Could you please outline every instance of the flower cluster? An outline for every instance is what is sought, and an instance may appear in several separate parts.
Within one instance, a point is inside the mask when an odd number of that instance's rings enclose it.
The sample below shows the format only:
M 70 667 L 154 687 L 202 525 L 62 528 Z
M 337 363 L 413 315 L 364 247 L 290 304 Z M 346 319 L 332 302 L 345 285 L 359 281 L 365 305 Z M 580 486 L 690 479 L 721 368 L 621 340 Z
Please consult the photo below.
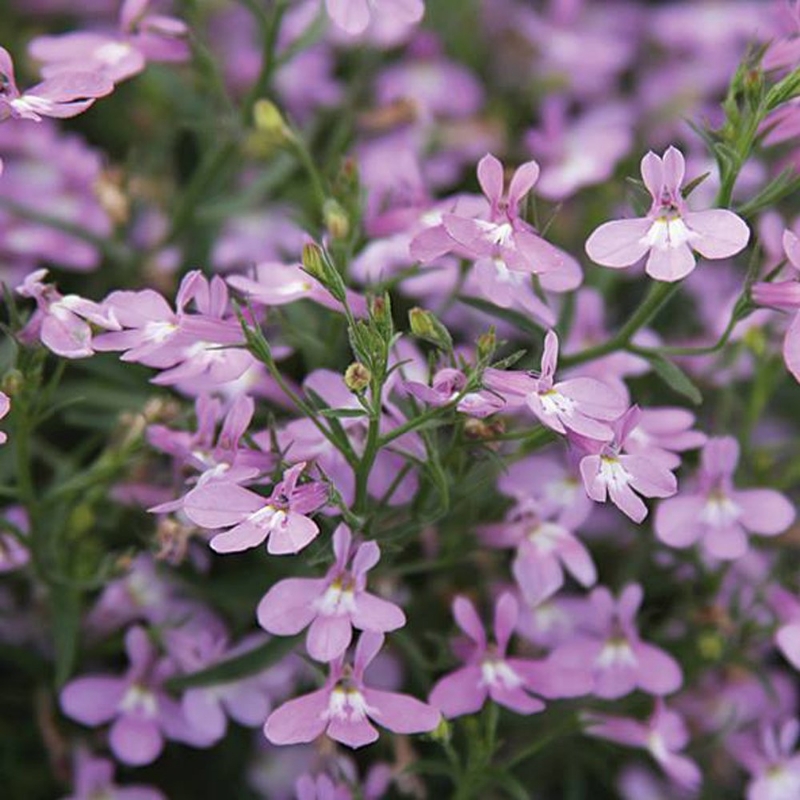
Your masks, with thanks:
M 158 799 L 215 796 L 346 800 L 396 797 L 789 800 L 800 798 L 800 584 L 795 505 L 799 478 L 794 407 L 800 379 L 800 3 L 614 1 L 302 0 L 190 3 L 167 0 L 11 0 L 0 59 L 0 280 L 3 284 L 0 353 L 0 639 L 5 658 L 0 727 L 8 727 L 3 796 Z

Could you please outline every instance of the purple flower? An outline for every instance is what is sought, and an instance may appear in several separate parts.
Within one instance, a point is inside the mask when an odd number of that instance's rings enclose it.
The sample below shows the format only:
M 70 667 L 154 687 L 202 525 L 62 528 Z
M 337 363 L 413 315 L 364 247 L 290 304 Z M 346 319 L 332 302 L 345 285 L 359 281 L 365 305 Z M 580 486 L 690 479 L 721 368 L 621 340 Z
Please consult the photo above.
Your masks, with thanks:
M 545 339 L 540 374 L 537 379 L 527 373 L 487 369 L 484 374 L 484 382 L 487 387 L 503 396 L 509 404 L 526 404 L 544 425 L 562 434 L 566 434 L 568 430 L 599 441 L 608 441 L 614 437 L 613 430 L 607 423 L 618 418 L 625 410 L 625 399 L 607 385 L 593 378 L 581 377 L 558 382 L 554 380 L 558 356 L 558 337 L 554 331 L 548 331 Z
M 796 719 L 789 719 L 779 726 L 761 724 L 759 737 L 745 733 L 734 737 L 729 742 L 729 749 L 750 774 L 752 779 L 747 787 L 747 800 L 792 800 L 800 795 L 800 754 L 796 749 L 800 728 L 800 722 Z
M 607 267 L 620 268 L 632 265 L 649 253 L 645 271 L 654 279 L 672 282 L 682 279 L 695 268 L 695 259 L 692 250 L 709 259 L 727 258 L 741 251 L 749 241 L 749 229 L 744 221 L 731 211 L 718 209 L 696 212 L 690 211 L 681 193 L 685 167 L 684 157 L 675 147 L 669 147 L 661 158 L 651 151 L 641 161 L 642 178 L 654 201 L 647 217 L 607 222 L 595 230 L 586 242 L 586 252 L 593 261 Z
M 196 378 L 204 378 L 207 385 L 226 383 L 241 376 L 256 361 L 244 347 L 244 337 L 238 321 L 228 315 L 228 289 L 219 275 L 209 280 L 197 270 L 185 274 L 176 297 L 176 311 L 172 310 L 161 295 L 150 289 L 138 291 L 114 291 L 101 304 L 119 323 L 122 329 L 95 337 L 95 349 L 105 351 L 124 351 L 121 360 L 137 362 L 164 370 L 153 382 L 169 385 Z M 197 313 L 189 313 L 187 305 L 194 303 Z
M 625 696 L 637 688 L 647 693 L 659 696 L 671 694 L 679 689 L 683 680 L 681 669 L 677 662 L 664 651 L 641 640 L 635 624 L 635 617 L 643 599 L 643 589 L 637 584 L 628 584 L 616 602 L 607 587 L 597 587 L 589 595 L 588 606 L 580 620 L 583 631 L 577 633 L 573 639 L 557 647 L 551 656 L 553 663 L 568 668 L 589 670 L 594 680 L 593 694 L 606 699 L 614 699 Z
M 42 283 L 48 271 L 43 269 L 30 273 L 16 290 L 18 294 L 35 300 L 38 307 L 20 334 L 24 341 L 39 341 L 55 354 L 72 359 L 89 357 L 94 354 L 90 322 L 106 330 L 119 330 L 120 326 L 113 311 L 76 295 L 62 296 L 53 284 Z
M 11 406 L 10 398 L 5 393 L 0 391 L 0 419 L 2 419 L 9 413 Z M 7 440 L 7 435 L 4 431 L 0 431 L 0 445 L 5 444 Z
M 540 661 L 505 656 L 508 644 L 518 619 L 518 605 L 512 594 L 506 592 L 499 597 L 495 607 L 494 624 L 495 643 L 488 643 L 482 623 L 472 603 L 464 597 L 457 597 L 452 604 L 453 615 L 459 627 L 470 640 L 466 648 L 461 647 L 466 665 L 440 679 L 433 688 L 428 701 L 440 709 L 447 718 L 478 712 L 488 699 L 519 713 L 528 715 L 545 709 L 545 703 L 533 694 L 549 698 L 577 697 L 589 691 L 591 683 L 584 671 L 560 668 L 546 660 Z
M 130 665 L 126 676 L 95 675 L 75 678 L 66 685 L 59 696 L 63 713 L 83 724 L 94 727 L 111 721 L 109 741 L 112 752 L 123 763 L 136 766 L 152 763 L 162 752 L 165 737 L 201 747 L 210 745 L 213 740 L 193 728 L 184 718 L 179 704 L 164 691 L 163 682 L 174 673 L 176 667 L 167 659 L 158 659 L 156 651 L 144 629 L 137 626 L 128 630 L 124 641 Z
M 244 726 L 255 727 L 262 725 L 270 709 L 270 699 L 257 674 L 241 680 L 185 689 L 181 701 L 182 711 L 188 723 L 212 741 L 218 741 L 225 736 L 228 716 Z M 243 647 L 229 648 L 225 631 L 189 624 L 167 631 L 164 638 L 165 645 L 169 654 L 184 673 L 197 672 L 223 660 L 245 652 L 257 642 L 245 642 Z
M 265 736 L 272 744 L 283 745 L 311 742 L 323 733 L 343 744 L 355 748 L 374 742 L 379 736 L 370 719 L 395 733 L 409 734 L 433 731 L 439 724 L 441 716 L 437 709 L 408 695 L 369 688 L 364 681 L 364 671 L 380 650 L 385 639 L 382 634 L 367 631 L 361 634 L 352 666 L 341 658 L 331 663 L 329 676 L 323 688 L 304 696 L 286 702 L 271 714 L 264 727 Z
M 115 33 L 76 31 L 58 35 L 37 37 L 29 44 L 29 53 L 35 59 L 44 63 L 42 74 L 47 78 L 55 79 L 62 75 L 84 70 L 114 83 L 120 82 L 141 72 L 148 61 L 180 62 L 188 60 L 190 54 L 186 36 L 189 28 L 178 19 L 146 11 L 151 0 L 125 0 L 120 10 L 119 31 Z
M 532 501 L 520 503 L 509 511 L 504 522 L 485 526 L 480 529 L 481 538 L 491 546 L 500 547 L 516 547 L 516 556 L 512 566 L 513 574 L 528 604 L 534 606 L 552 596 L 563 586 L 565 569 L 582 585 L 590 588 L 597 580 L 596 569 L 589 551 L 573 533 L 556 519 L 550 519 L 541 506 Z
M 777 584 L 768 588 L 768 597 L 770 605 L 782 623 L 775 633 L 775 643 L 782 654 L 796 670 L 800 670 L 800 599 Z
M 464 389 L 467 382 L 466 376 L 461 370 L 450 368 L 445 368 L 436 372 L 432 379 L 430 386 L 419 381 L 411 380 L 402 381 L 402 385 L 405 390 L 416 398 L 435 407 L 440 407 L 448 404 L 455 400 Z M 461 413 L 480 418 L 486 417 L 500 410 L 504 404 L 501 398 L 487 391 L 474 391 L 463 394 L 455 407 Z
M 635 405 L 614 425 L 615 437 L 610 443 L 584 442 L 590 453 L 580 460 L 580 470 L 588 496 L 597 502 L 606 502 L 607 498 L 630 518 L 636 522 L 641 522 L 647 515 L 647 507 L 636 492 L 645 497 L 669 497 L 677 491 L 677 479 L 659 457 L 653 457 L 647 452 L 640 454 L 626 454 L 623 450 L 632 431 L 638 426 L 641 411 Z
M 425 10 L 423 0 L 325 0 L 326 9 L 334 22 L 349 34 L 356 35 L 364 32 L 369 24 L 373 13 L 389 18 L 397 24 L 409 25 L 417 23 L 422 19 Z
M 352 794 L 346 785 L 334 782 L 328 775 L 324 774 L 317 775 L 316 778 L 304 773 L 297 781 L 295 785 L 295 792 L 296 800 L 352 800 Z
M 740 490 L 733 487 L 733 477 L 739 458 L 739 444 L 733 437 L 718 437 L 709 439 L 702 452 L 696 491 L 679 495 L 660 504 L 655 517 L 655 531 L 659 540 L 672 547 L 680 548 L 689 547 L 701 539 L 705 549 L 711 557 L 728 560 L 740 558 L 748 549 L 747 532 L 764 536 L 778 535 L 787 529 L 795 519 L 795 511 L 791 502 L 779 492 L 769 489 Z
M 15 82 L 13 63 L 9 52 L 0 46 L 0 121 L 11 117 L 39 122 L 43 117 L 64 118 L 76 116 L 90 107 L 97 98 L 110 94 L 114 87 L 112 82 L 105 77 L 85 68 L 77 70 L 71 70 L 49 78 L 21 93 Z
M 85 750 L 79 749 L 74 760 L 73 787 L 73 793 L 62 800 L 118 800 L 167 800 L 161 791 L 153 787 L 140 785 L 118 786 L 113 782 L 114 772 L 114 764 L 110 760 L 94 757 Z
M 275 584 L 261 600 L 257 608 L 258 621 L 265 630 L 276 635 L 294 635 L 310 625 L 306 641 L 307 650 L 314 659 L 327 663 L 341 656 L 350 644 L 353 628 L 382 633 L 402 627 L 406 621 L 402 610 L 394 604 L 366 591 L 367 573 L 380 559 L 380 548 L 373 541 L 361 543 L 352 556 L 352 566 L 347 568 L 351 557 L 352 535 L 346 525 L 340 523 L 333 535 L 333 547 L 336 560 L 323 579 L 288 578 Z
M 270 554 L 297 553 L 311 542 L 319 533 L 319 528 L 307 515 L 319 509 L 327 501 L 328 489 L 323 483 L 315 482 L 298 485 L 299 478 L 306 465 L 304 461 L 287 470 L 268 498 L 227 481 L 211 481 L 198 486 L 187 495 L 184 501 L 184 511 L 191 520 L 202 527 L 212 529 L 228 527 L 229 530 L 219 533 L 211 540 L 211 548 L 220 553 L 237 552 L 258 546 L 268 538 L 267 549 Z
M 752 299 L 757 304 L 792 313 L 791 320 L 785 334 L 783 345 L 783 355 L 786 366 L 796 380 L 800 381 L 800 312 L 800 282 L 796 273 L 800 270 L 800 239 L 793 231 L 786 229 L 783 234 L 782 244 L 789 264 L 795 272 L 795 279 L 776 282 L 758 282 L 752 285 Z
M 684 789 L 693 790 L 698 788 L 703 778 L 696 762 L 680 754 L 689 741 L 689 733 L 682 717 L 676 712 L 667 708 L 663 700 L 658 699 L 653 715 L 644 722 L 629 718 L 593 713 L 586 716 L 588 727 L 586 732 L 590 735 L 632 747 L 644 748 L 649 752 L 664 771 L 677 785 Z

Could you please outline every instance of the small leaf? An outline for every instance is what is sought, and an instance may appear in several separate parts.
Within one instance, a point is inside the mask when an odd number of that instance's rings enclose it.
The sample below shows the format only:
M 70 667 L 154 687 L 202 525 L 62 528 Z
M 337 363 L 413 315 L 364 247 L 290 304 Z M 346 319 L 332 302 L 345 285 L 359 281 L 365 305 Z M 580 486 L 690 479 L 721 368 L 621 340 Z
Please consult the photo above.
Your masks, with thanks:
M 55 584 L 50 587 L 50 609 L 53 640 L 55 648 L 55 682 L 57 687 L 61 687 L 72 674 L 77 654 L 81 617 L 81 592 L 73 587 Z
M 687 398 L 696 405 L 702 404 L 702 395 L 695 385 L 682 370 L 671 361 L 658 354 L 648 355 L 648 358 L 656 373 L 665 383 L 677 393 Z
M 704 182 L 710 175 L 710 171 L 706 171 L 689 182 L 682 188 L 681 192 L 684 199 L 688 198 L 694 190 Z
M 320 415 L 327 418 L 354 418 L 367 416 L 366 410 L 361 409 L 353 409 L 343 408 L 339 409 L 325 408 L 320 410 Z
M 288 637 L 273 637 L 263 644 L 234 657 L 196 672 L 175 677 L 166 682 L 167 688 L 178 690 L 201 686 L 209 686 L 234 682 L 262 672 L 290 653 L 302 638 L 302 635 Z

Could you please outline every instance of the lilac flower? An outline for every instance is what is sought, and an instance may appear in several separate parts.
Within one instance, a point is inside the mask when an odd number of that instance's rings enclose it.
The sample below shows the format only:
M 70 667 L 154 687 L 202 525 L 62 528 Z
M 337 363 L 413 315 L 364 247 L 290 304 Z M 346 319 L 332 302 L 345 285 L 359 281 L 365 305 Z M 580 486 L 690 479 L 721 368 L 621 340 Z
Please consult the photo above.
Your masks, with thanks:
M 557 647 L 551 656 L 554 664 L 575 669 L 587 669 L 594 678 L 593 694 L 604 699 L 614 699 L 625 696 L 636 689 L 658 696 L 668 695 L 680 688 L 683 680 L 681 669 L 677 662 L 664 651 L 641 640 L 635 624 L 635 617 L 643 598 L 643 590 L 639 584 L 628 584 L 616 602 L 606 587 L 597 587 L 589 595 L 588 606 L 580 621 L 583 631 L 577 633 L 573 639 Z
M 82 69 L 116 83 L 140 73 L 148 61 L 180 62 L 188 60 L 190 54 L 186 37 L 188 29 L 184 22 L 174 18 L 155 13 L 148 13 L 149 0 L 125 0 L 120 10 L 119 29 L 116 33 L 77 31 L 51 36 L 41 36 L 31 40 L 28 53 L 35 59 L 43 63 L 42 74 L 51 79 Z
M 542 110 L 542 124 L 540 128 L 529 131 L 526 136 L 526 143 L 531 153 L 543 162 L 543 173 L 537 185 L 537 192 L 544 198 L 559 201 L 571 196 L 581 188 L 604 181 L 611 175 L 617 162 L 628 153 L 632 139 L 632 115 L 630 109 L 620 104 L 604 103 L 598 108 L 593 108 L 574 120 L 567 120 L 565 98 L 554 96 L 545 99 Z
M 174 673 L 175 667 L 168 659 L 157 659 L 157 653 L 144 629 L 140 627 L 133 627 L 126 634 L 125 643 L 130 666 L 124 678 L 107 675 L 91 675 L 74 679 L 65 686 L 60 695 L 60 705 L 64 714 L 88 726 L 97 726 L 111 721 L 109 741 L 112 752 L 123 763 L 136 766 L 152 763 L 162 752 L 165 737 L 201 747 L 210 745 L 213 741 L 203 733 L 196 730 L 186 721 L 177 702 L 163 690 L 163 682 Z
M 622 448 L 626 453 L 645 457 L 652 462 L 659 462 L 665 469 L 674 470 L 680 465 L 681 460 L 677 453 L 702 447 L 707 442 L 707 437 L 704 433 L 692 429 L 695 422 L 695 415 L 685 409 L 675 407 L 641 408 L 637 423 L 629 431 Z
M 659 540 L 672 547 L 680 548 L 689 547 L 701 539 L 705 549 L 711 557 L 728 560 L 740 558 L 748 549 L 747 532 L 763 536 L 775 536 L 785 531 L 795 519 L 795 511 L 791 502 L 779 492 L 769 489 L 740 490 L 733 487 L 733 477 L 739 458 L 739 444 L 733 437 L 717 437 L 709 439 L 702 452 L 700 470 L 695 491 L 667 500 L 660 505 L 655 516 L 655 531 Z
M 244 726 L 257 727 L 264 723 L 270 708 L 270 699 L 257 674 L 237 681 L 189 688 L 184 691 L 181 701 L 181 707 L 186 720 L 195 729 L 213 741 L 220 741 L 226 733 L 228 716 Z M 191 624 L 167 631 L 164 638 L 165 645 L 169 654 L 184 673 L 193 673 L 209 667 L 222 660 L 246 652 L 254 643 L 245 642 L 243 647 L 229 648 L 227 636 L 224 631 Z
M 789 312 L 792 316 L 783 341 L 783 355 L 786 366 L 796 380 L 800 382 L 800 312 L 800 281 L 797 274 L 800 269 L 800 239 L 793 231 L 786 229 L 783 234 L 782 243 L 789 264 L 794 271 L 794 279 L 770 283 L 766 282 L 758 282 L 752 285 L 752 299 L 757 304 Z
M 61 357 L 74 359 L 88 357 L 94 354 L 90 322 L 106 330 L 119 330 L 120 326 L 113 312 L 94 302 L 75 295 L 62 296 L 53 284 L 47 284 L 42 281 L 48 273 L 43 269 L 30 273 L 16 290 L 18 294 L 36 300 L 37 308 L 20 334 L 23 341 L 39 341 L 50 350 Z
M 113 782 L 114 772 L 114 764 L 111 760 L 94 757 L 85 750 L 79 749 L 74 760 L 73 793 L 62 800 L 110 800 L 167 800 L 161 791 L 153 787 L 138 785 L 118 786 Z
M 315 482 L 298 485 L 299 478 L 307 464 L 301 462 L 287 470 L 268 498 L 262 496 L 235 484 L 224 481 L 212 481 L 196 487 L 184 499 L 184 511 L 190 519 L 201 527 L 213 529 L 226 527 L 230 529 L 217 534 L 210 542 L 212 549 L 220 553 L 237 552 L 258 546 L 268 538 L 267 549 L 270 554 L 297 553 L 311 542 L 319 533 L 319 528 L 307 515 L 319 509 L 327 501 L 328 489 L 323 483 Z
M 349 34 L 358 35 L 366 30 L 374 13 L 390 17 L 398 24 L 410 25 L 419 22 L 422 18 L 425 10 L 423 0 L 325 0 L 327 12 L 336 24 Z
M 462 392 L 467 382 L 465 374 L 460 370 L 449 368 L 445 368 L 436 372 L 432 379 L 430 386 L 419 381 L 407 380 L 402 383 L 404 390 L 418 399 L 435 407 L 442 407 L 454 401 Z M 500 410 L 504 404 L 500 398 L 489 392 L 480 390 L 464 393 L 455 407 L 461 413 L 480 418 L 486 417 Z
M 466 665 L 440 679 L 434 686 L 429 697 L 429 702 L 440 709 L 447 718 L 478 712 L 489 697 L 495 702 L 521 714 L 532 714 L 545 709 L 545 703 L 535 695 L 551 698 L 575 697 L 584 694 L 590 689 L 591 683 L 584 672 L 557 667 L 548 660 L 538 661 L 505 656 L 508 644 L 517 622 L 519 607 L 512 594 L 506 592 L 499 597 L 495 606 L 494 625 L 495 643 L 488 643 L 483 625 L 472 603 L 464 597 L 458 596 L 453 603 L 452 610 L 457 624 L 470 640 L 466 648 L 461 648 Z
M 685 168 L 684 157 L 675 147 L 669 147 L 661 158 L 651 151 L 642 160 L 641 169 L 644 182 L 654 201 L 647 217 L 607 222 L 595 230 L 586 242 L 586 252 L 593 261 L 607 267 L 620 268 L 632 265 L 649 253 L 645 269 L 652 278 L 665 281 L 677 281 L 689 274 L 695 267 L 694 250 L 707 259 L 727 258 L 741 251 L 749 241 L 749 230 L 745 222 L 730 210 L 718 209 L 696 212 L 689 210 L 681 192 Z
M 340 523 L 333 535 L 333 547 L 336 560 L 323 579 L 288 578 L 275 584 L 260 601 L 257 611 L 259 624 L 268 632 L 278 635 L 294 635 L 310 625 L 306 641 L 307 650 L 314 659 L 327 663 L 341 656 L 350 644 L 353 628 L 383 633 L 402 627 L 405 623 L 405 616 L 398 606 L 366 591 L 367 573 L 380 559 L 380 549 L 375 542 L 363 542 L 352 555 L 352 567 L 347 566 L 351 558 L 352 536 L 346 525 Z
M 675 784 L 684 789 L 693 790 L 698 788 L 703 778 L 697 764 L 679 752 L 686 747 L 689 740 L 689 734 L 683 718 L 675 711 L 667 708 L 663 700 L 658 699 L 653 713 L 647 721 L 643 722 L 630 718 L 591 713 L 586 715 L 589 735 L 632 747 L 639 747 L 647 750 Z
M 297 800 L 352 800 L 352 794 L 346 785 L 334 782 L 329 776 L 323 773 L 314 777 L 307 774 L 302 775 L 296 782 L 295 791 Z
M 782 654 L 796 670 L 800 670 L 800 599 L 777 584 L 768 588 L 768 599 L 771 606 L 781 623 L 775 633 L 775 643 Z
M 796 749 L 800 728 L 800 722 L 796 719 L 791 719 L 784 722 L 779 727 L 765 724 L 761 724 L 759 737 L 742 733 L 729 741 L 729 747 L 736 758 L 752 776 L 747 788 L 746 800 L 792 800 L 800 795 L 800 753 Z
M 497 258 L 512 270 L 527 273 L 547 273 L 565 267 L 566 255 L 540 237 L 519 215 L 519 206 L 539 177 L 539 166 L 534 160 L 521 165 L 515 172 L 505 193 L 502 162 L 489 153 L 480 160 L 477 169 L 479 183 L 490 206 L 488 220 L 468 218 L 453 214 L 444 214 L 443 225 L 447 234 L 475 258 Z
M 254 363 L 254 359 L 244 347 L 244 337 L 238 321 L 228 315 L 228 290 L 223 280 L 216 275 L 210 282 L 197 270 L 185 274 L 177 293 L 175 313 L 161 295 L 150 289 L 138 291 L 114 291 L 106 298 L 102 305 L 118 320 L 122 330 L 97 336 L 93 344 L 97 350 L 110 351 L 124 350 L 121 360 L 137 362 L 164 370 L 153 382 L 169 385 L 203 376 L 207 384 L 220 384 L 238 378 Z M 199 313 L 191 314 L 186 308 L 192 302 Z
M 625 398 L 603 383 L 593 378 L 581 377 L 558 382 L 554 380 L 558 356 L 558 337 L 554 331 L 549 331 L 545 337 L 540 376 L 535 378 L 526 373 L 488 369 L 484 372 L 484 382 L 487 387 L 503 396 L 511 405 L 525 403 L 544 425 L 562 434 L 572 431 L 598 441 L 607 441 L 613 438 L 613 432 L 607 423 L 618 418 L 625 409 Z
M 0 121 L 9 118 L 25 119 L 39 122 L 43 117 L 64 118 L 76 116 L 90 107 L 97 98 L 110 94 L 113 90 L 113 83 L 105 77 L 85 68 L 77 70 L 73 69 L 57 76 L 50 77 L 21 94 L 15 82 L 13 63 L 9 52 L 0 46 Z
M 597 580 L 596 569 L 590 553 L 580 540 L 570 530 L 555 519 L 551 519 L 541 506 L 530 501 L 520 503 L 509 511 L 504 522 L 483 526 L 479 531 L 482 540 L 493 547 L 516 547 L 516 556 L 512 566 L 513 575 L 523 594 L 527 603 L 534 606 L 552 596 L 563 586 L 565 569 L 582 585 L 590 588 Z
M 4 392 L 0 391 L 0 419 L 2 419 L 9 413 L 11 406 L 10 398 Z M 7 435 L 4 431 L 0 431 L 0 445 L 5 444 L 7 440 Z
M 364 671 L 380 650 L 385 639 L 382 634 L 367 631 L 361 634 L 352 666 L 341 658 L 331 663 L 329 676 L 323 688 L 304 696 L 286 702 L 271 714 L 264 727 L 265 736 L 272 744 L 283 745 L 311 742 L 323 733 L 343 744 L 355 748 L 374 742 L 379 737 L 370 719 L 393 732 L 406 734 L 427 732 L 436 729 L 442 717 L 437 709 L 408 695 L 369 688 L 364 681 Z
M 662 460 L 645 452 L 641 454 L 629 454 L 624 452 L 629 436 L 639 423 L 640 411 L 637 406 L 632 406 L 614 426 L 615 436 L 610 443 L 584 442 L 590 453 L 580 460 L 580 470 L 588 496 L 597 502 L 606 502 L 607 498 L 635 522 L 641 522 L 647 515 L 647 507 L 636 493 L 646 497 L 669 497 L 677 491 L 676 478 Z

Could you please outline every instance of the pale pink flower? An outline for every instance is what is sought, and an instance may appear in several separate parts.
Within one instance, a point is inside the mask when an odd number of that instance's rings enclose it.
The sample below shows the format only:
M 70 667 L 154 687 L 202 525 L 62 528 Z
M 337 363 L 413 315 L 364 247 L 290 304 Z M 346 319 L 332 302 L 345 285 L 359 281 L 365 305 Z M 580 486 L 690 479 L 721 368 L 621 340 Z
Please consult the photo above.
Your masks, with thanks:
M 268 498 L 235 484 L 224 481 L 212 481 L 196 487 L 184 499 L 184 511 L 191 520 L 202 527 L 211 529 L 229 528 L 215 536 L 209 544 L 218 553 L 237 552 L 257 546 L 267 540 L 267 551 L 272 554 L 295 554 L 308 545 L 320 533 L 317 524 L 307 516 L 325 504 L 328 496 L 327 485 L 315 482 L 298 485 L 299 477 L 307 464 L 300 462 L 285 472 L 282 481 L 277 484 Z
M 472 603 L 464 597 L 459 596 L 453 601 L 452 611 L 457 624 L 470 640 L 457 648 L 466 665 L 438 680 L 429 697 L 430 703 L 440 709 L 447 718 L 478 712 L 489 698 L 495 702 L 521 714 L 531 714 L 544 710 L 545 704 L 537 695 L 548 698 L 562 698 L 580 696 L 590 690 L 591 682 L 585 671 L 563 668 L 548 661 L 509 657 L 505 654 L 517 623 L 519 606 L 512 594 L 507 592 L 499 597 L 495 606 L 494 625 L 494 642 L 490 643 L 487 639 L 484 627 Z
M 328 13 L 335 23 L 349 34 L 356 35 L 364 32 L 370 23 L 373 14 L 389 17 L 398 24 L 410 25 L 418 22 L 422 19 L 425 9 L 423 0 L 325 0 L 325 5 Z
M 589 453 L 580 461 L 580 470 L 588 496 L 594 501 L 603 503 L 608 499 L 635 522 L 641 522 L 647 515 L 647 507 L 639 496 L 664 498 L 675 494 L 677 490 L 677 480 L 670 470 L 669 462 L 659 455 L 653 455 L 646 450 L 640 453 L 626 452 L 629 438 L 639 424 L 641 412 L 637 406 L 633 406 L 614 425 L 614 437 L 611 442 L 605 443 L 588 440 L 580 442 Z
M 332 739 L 353 748 L 361 747 L 378 739 L 378 734 L 370 720 L 395 733 L 406 734 L 427 732 L 436 729 L 442 717 L 437 709 L 408 695 L 370 688 L 364 682 L 364 672 L 383 646 L 384 635 L 372 632 L 363 632 L 359 640 L 352 665 L 340 658 L 332 663 L 329 676 L 323 688 L 285 703 L 269 715 L 264 728 L 265 737 L 273 744 L 286 745 L 311 742 L 324 732 Z
M 683 682 L 681 667 L 668 653 L 642 640 L 635 625 L 635 618 L 643 599 L 643 590 L 639 584 L 628 584 L 617 601 L 606 587 L 597 587 L 589 595 L 588 604 L 578 620 L 582 629 L 570 640 L 558 646 L 551 656 L 554 663 L 568 669 L 587 669 L 594 678 L 593 694 L 604 699 L 618 699 L 637 689 L 656 696 L 668 695 L 678 690 Z
M 554 331 L 549 331 L 545 338 L 539 378 L 523 372 L 503 371 L 491 368 L 484 371 L 484 383 L 487 388 L 498 393 L 511 405 L 525 404 L 538 418 L 542 424 L 564 435 L 570 431 L 598 441 L 612 440 L 614 434 L 608 423 L 620 417 L 625 410 L 626 400 L 613 389 L 595 378 L 581 377 L 555 382 L 555 374 L 558 357 L 558 337 Z
M 661 158 L 651 151 L 641 161 L 642 178 L 654 201 L 647 217 L 607 222 L 595 230 L 586 242 L 586 252 L 593 261 L 606 267 L 621 268 L 633 265 L 647 254 L 646 271 L 652 278 L 665 281 L 677 281 L 689 274 L 695 267 L 694 250 L 707 259 L 727 258 L 741 251 L 749 242 L 749 228 L 740 217 L 725 208 L 694 212 L 690 210 L 681 192 L 685 169 L 685 158 L 675 147 L 669 147 Z
M 646 749 L 669 777 L 680 787 L 692 790 L 698 788 L 703 777 L 698 766 L 694 761 L 680 753 L 689 742 L 689 732 L 682 716 L 673 710 L 667 708 L 663 700 L 659 699 L 652 715 L 644 722 L 629 718 L 592 713 L 585 716 L 588 723 L 587 734 L 628 746 Z
M 783 355 L 786 366 L 796 380 L 800 382 L 800 281 L 797 273 L 800 269 L 800 238 L 792 231 L 788 229 L 783 232 L 782 244 L 789 265 L 795 272 L 794 279 L 782 281 L 754 283 L 751 290 L 753 301 L 760 305 L 777 309 L 792 314 L 783 342 Z
M 352 553 L 352 536 L 346 525 L 340 523 L 333 535 L 333 547 L 336 559 L 324 578 L 287 578 L 274 585 L 260 601 L 257 610 L 259 624 L 270 633 L 278 635 L 294 635 L 310 625 L 306 641 L 307 650 L 314 659 L 327 663 L 342 655 L 350 644 L 353 628 L 382 633 L 402 627 L 405 623 L 405 615 L 397 605 L 366 591 L 367 573 L 380 559 L 380 550 L 376 542 L 364 542 Z
M 702 451 L 700 471 L 695 492 L 685 492 L 660 504 L 655 517 L 655 531 L 659 540 L 672 547 L 686 548 L 701 540 L 707 553 L 715 558 L 731 560 L 741 558 L 748 549 L 747 532 L 763 536 L 775 536 L 785 531 L 795 519 L 795 507 L 785 496 L 775 490 L 763 488 L 742 490 L 734 487 L 733 478 L 739 459 L 739 444 L 733 437 L 710 438 Z
M 4 418 L 9 412 L 11 407 L 10 398 L 5 393 L 0 391 L 0 419 Z M 4 431 L 0 431 L 0 445 L 4 444 L 7 440 L 7 435 Z
M 23 92 L 19 90 L 15 82 L 13 62 L 8 51 L 0 46 L 0 121 L 10 118 L 25 119 L 38 122 L 44 117 L 65 118 L 76 116 L 89 108 L 97 98 L 110 94 L 114 87 L 109 79 L 85 67 L 71 70 L 49 78 Z

